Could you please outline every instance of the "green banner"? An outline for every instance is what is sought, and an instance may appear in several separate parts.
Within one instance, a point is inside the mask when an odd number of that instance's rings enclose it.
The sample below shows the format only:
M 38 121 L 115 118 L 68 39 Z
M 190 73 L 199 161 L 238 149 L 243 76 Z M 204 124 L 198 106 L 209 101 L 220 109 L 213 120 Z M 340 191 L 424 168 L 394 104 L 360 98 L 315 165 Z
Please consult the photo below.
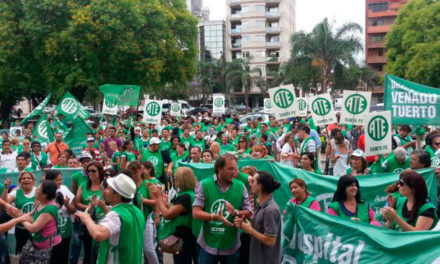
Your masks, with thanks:
M 58 170 L 62 172 L 63 178 L 63 184 L 66 185 L 70 190 L 71 186 L 71 183 L 73 174 L 77 172 L 82 170 L 82 168 L 74 168 L 76 169 L 68 168 L 64 168 L 62 169 L 60 168 L 56 170 Z M 16 185 L 18 184 L 17 180 L 20 173 L 16 172 L 14 173 L 0 173 L 0 183 L 4 183 L 5 179 L 6 178 L 10 179 L 12 183 L 12 184 Z M 36 179 L 36 185 L 38 185 L 41 180 L 43 173 L 44 172 L 40 170 L 38 171 L 30 171 L 35 175 Z
M 47 105 L 51 97 L 51 94 L 49 94 L 33 111 L 20 122 L 20 125 L 24 125 L 27 121 L 33 117 L 40 115 L 43 111 L 44 109 Z
M 283 245 L 284 255 L 281 264 L 312 263 L 351 263 L 355 264 L 362 263 L 437 263 L 440 259 L 440 232 L 427 231 L 423 232 L 401 232 L 387 229 L 383 227 L 376 227 L 365 223 L 342 219 L 338 217 L 318 212 L 299 206 L 291 206 L 286 214 L 283 230 Z
M 311 173 L 282 164 L 265 160 L 239 160 L 239 168 L 246 166 L 254 166 L 259 170 L 271 173 L 281 184 L 281 188 L 274 193 L 274 199 L 283 211 L 288 200 L 293 198 L 289 188 L 289 182 L 294 178 L 301 178 L 306 182 L 308 191 L 320 202 L 321 208 L 327 210 L 329 204 L 330 204 L 337 186 L 338 177 Z M 359 181 L 362 199 L 367 200 L 378 217 L 380 214 L 380 209 L 385 205 L 387 194 L 384 190 L 390 185 L 399 179 L 399 173 L 389 173 L 383 174 L 366 175 L 357 177 Z M 428 193 L 431 200 L 434 204 L 437 204 L 437 183 L 434 170 L 430 168 L 417 171 L 424 177 L 428 187 Z M 186 166 L 192 168 L 196 176 L 199 181 L 203 179 L 214 175 L 213 164 L 191 163 L 180 163 L 180 166 Z
M 87 135 L 85 135 L 89 132 L 94 133 L 94 131 L 82 118 L 78 117 L 74 120 L 74 121 L 71 129 L 67 135 L 65 136 L 64 140 L 76 156 L 77 156 L 81 153 L 83 145 L 86 144 L 87 140 Z
M 385 78 L 385 93 L 384 97 L 385 101 L 385 110 L 391 110 L 393 124 L 427 125 L 440 125 L 440 89 L 438 89 L 416 83 L 387 74 Z
M 50 125 L 47 117 L 46 114 L 42 114 L 44 115 L 41 115 L 40 119 L 35 126 L 33 131 L 33 135 L 37 140 L 41 142 L 50 143 L 54 141 L 54 137 L 53 132 Z
M 68 92 L 66 92 L 64 96 L 61 99 L 57 107 L 57 113 L 66 116 L 69 120 L 73 120 L 78 116 L 85 120 L 88 119 L 91 115 L 73 95 Z
M 122 85 L 106 84 L 99 87 L 99 89 L 103 94 L 106 101 L 107 102 L 113 105 L 130 106 L 138 106 L 138 102 L 140 93 L 140 86 L 134 85 Z

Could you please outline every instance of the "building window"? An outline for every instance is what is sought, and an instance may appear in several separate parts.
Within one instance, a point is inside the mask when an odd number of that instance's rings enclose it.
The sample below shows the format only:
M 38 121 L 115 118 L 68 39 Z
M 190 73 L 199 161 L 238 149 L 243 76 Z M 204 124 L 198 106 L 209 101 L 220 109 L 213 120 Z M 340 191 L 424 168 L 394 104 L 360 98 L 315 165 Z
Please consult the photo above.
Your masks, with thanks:
M 372 26 L 379 26 L 384 25 L 384 21 L 385 23 L 384 19 L 370 19 L 369 21 L 369 25 Z
M 255 37 L 255 41 L 258 43 L 262 43 L 265 42 L 265 35 L 258 35 Z
M 388 3 L 384 2 L 379 2 L 381 3 L 373 3 L 369 4 L 369 9 L 373 12 L 378 12 L 387 11 L 388 9 Z
M 382 35 L 371 35 L 370 38 L 370 42 L 376 43 L 381 42 L 385 41 L 384 40 L 385 35 L 381 34 Z
M 379 49 L 378 52 L 378 56 L 382 57 L 383 55 L 384 57 L 384 50 L 383 49 Z
M 265 11 L 265 6 L 263 5 L 256 5 L 255 7 L 255 11 L 260 13 L 264 13 Z
M 245 29 L 249 28 L 250 26 L 250 22 L 248 21 L 243 21 L 242 24 L 242 28 Z
M 242 39 L 242 43 L 245 43 L 250 42 L 250 36 L 243 36 Z
M 254 27 L 255 28 L 259 28 L 259 29 L 263 28 L 264 30 L 265 24 L 265 20 L 257 20 L 256 22 L 255 20 Z

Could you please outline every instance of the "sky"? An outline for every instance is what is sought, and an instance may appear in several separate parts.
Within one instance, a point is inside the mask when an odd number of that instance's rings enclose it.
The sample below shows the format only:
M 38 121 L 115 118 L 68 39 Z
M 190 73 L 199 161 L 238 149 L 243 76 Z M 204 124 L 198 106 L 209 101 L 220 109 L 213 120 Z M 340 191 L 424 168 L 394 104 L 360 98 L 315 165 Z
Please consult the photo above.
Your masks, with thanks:
M 297 31 L 301 31 L 310 32 L 316 24 L 317 24 L 327 17 L 337 27 L 349 22 L 355 22 L 365 28 L 365 0 L 296 0 L 296 13 Z M 210 9 L 210 20 L 220 20 L 226 18 L 226 0 L 203 0 L 203 6 Z M 364 41 L 364 32 L 361 37 Z

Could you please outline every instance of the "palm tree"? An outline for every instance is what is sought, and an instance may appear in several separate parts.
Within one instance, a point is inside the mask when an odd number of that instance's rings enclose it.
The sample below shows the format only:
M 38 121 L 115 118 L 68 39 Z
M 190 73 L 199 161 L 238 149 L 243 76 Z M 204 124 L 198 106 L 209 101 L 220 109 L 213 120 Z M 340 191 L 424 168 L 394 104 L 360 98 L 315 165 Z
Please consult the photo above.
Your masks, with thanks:
M 245 60 L 241 59 L 237 59 L 227 64 L 226 69 L 226 86 L 228 91 L 232 90 L 240 90 L 240 91 L 244 89 L 245 101 L 245 105 L 249 108 L 249 95 L 252 85 L 257 80 L 259 75 L 261 78 L 261 70 L 257 68 L 253 69 L 250 68 L 249 63 L 250 57 Z
M 329 24 L 326 18 L 322 22 L 315 26 L 311 33 L 299 32 L 292 35 L 292 44 L 290 65 L 298 65 L 300 61 L 310 63 L 306 66 L 316 67 L 319 71 L 319 81 L 321 85 L 321 92 L 325 93 L 327 89 L 334 81 L 334 73 L 337 65 L 351 65 L 356 62 L 352 56 L 363 48 L 358 33 L 362 32 L 361 26 L 356 23 L 348 23 L 333 31 L 333 25 Z

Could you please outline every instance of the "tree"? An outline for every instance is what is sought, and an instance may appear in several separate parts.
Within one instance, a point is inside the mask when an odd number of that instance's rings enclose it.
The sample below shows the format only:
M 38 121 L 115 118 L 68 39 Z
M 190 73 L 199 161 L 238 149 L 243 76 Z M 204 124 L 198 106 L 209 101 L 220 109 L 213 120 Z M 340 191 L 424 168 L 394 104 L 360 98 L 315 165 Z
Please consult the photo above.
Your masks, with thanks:
M 197 74 L 196 78 L 202 93 L 202 100 L 204 104 L 211 94 L 216 93 L 226 93 L 227 98 L 227 94 L 225 90 L 225 73 L 226 63 L 223 56 L 218 59 L 213 58 L 200 61 L 197 62 Z
M 440 2 L 431 0 L 414 0 L 408 2 L 400 11 L 397 17 L 396 22 L 391 31 L 386 35 L 387 61 L 386 69 L 388 73 L 419 83 L 434 87 L 438 87 L 440 82 L 440 73 L 439 69 L 440 65 Z
M 81 101 L 88 94 L 94 96 L 98 87 L 104 83 L 123 84 L 138 84 L 148 93 L 169 98 L 181 96 L 196 73 L 197 35 L 197 19 L 189 13 L 183 0 L 47 0 L 18 0 L 10 1 L 2 0 L 0 4 L 0 43 L 0 91 L 9 97 L 2 101 L 2 113 L 7 113 L 13 104 L 25 97 L 32 98 L 44 98 L 50 90 L 56 98 L 61 96 L 68 90 Z
M 298 83 L 305 85 L 305 87 L 310 87 L 310 82 L 314 82 L 318 78 L 321 85 L 321 92 L 325 93 L 330 86 L 334 83 L 334 73 L 338 65 L 342 65 L 346 66 L 355 63 L 353 55 L 362 49 L 362 45 L 358 34 L 362 32 L 362 28 L 357 23 L 347 23 L 334 31 L 326 18 L 322 22 L 315 26 L 311 33 L 299 32 L 292 35 L 292 41 L 291 58 L 286 69 L 286 78 Z M 297 68 L 301 68 L 301 73 L 295 73 Z M 298 76 L 287 76 L 287 73 L 291 74 L 294 73 Z
M 226 65 L 226 85 L 228 92 L 232 89 L 241 91 L 244 90 L 245 104 L 249 108 L 249 96 L 250 90 L 256 78 L 261 77 L 261 70 L 257 68 L 251 69 L 249 65 L 249 57 L 247 60 L 239 59 L 234 60 Z

